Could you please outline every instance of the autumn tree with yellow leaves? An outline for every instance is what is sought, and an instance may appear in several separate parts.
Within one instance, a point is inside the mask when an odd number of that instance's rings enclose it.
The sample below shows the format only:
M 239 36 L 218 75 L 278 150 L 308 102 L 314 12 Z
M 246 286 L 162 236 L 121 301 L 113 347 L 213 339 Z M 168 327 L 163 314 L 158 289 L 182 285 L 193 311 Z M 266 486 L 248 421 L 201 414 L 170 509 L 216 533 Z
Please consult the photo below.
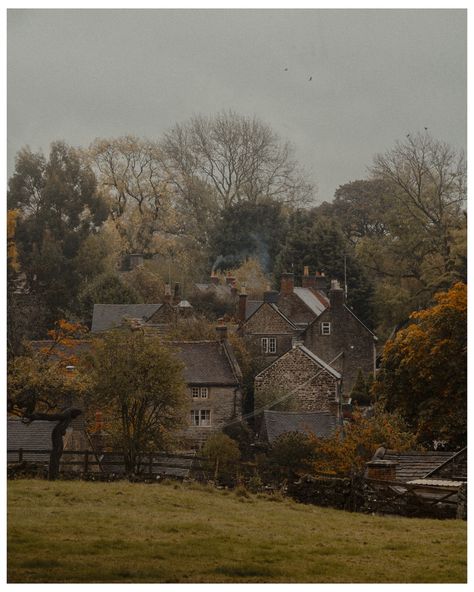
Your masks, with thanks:
M 398 410 L 416 433 L 418 441 L 430 445 L 436 440 L 446 441 L 449 447 L 455 449 L 466 445 L 467 435 L 467 285 L 458 281 L 450 290 L 436 294 L 434 305 L 422 311 L 414 312 L 411 316 L 412 323 L 386 344 L 381 368 L 374 389 L 375 396 L 384 402 L 387 410 Z

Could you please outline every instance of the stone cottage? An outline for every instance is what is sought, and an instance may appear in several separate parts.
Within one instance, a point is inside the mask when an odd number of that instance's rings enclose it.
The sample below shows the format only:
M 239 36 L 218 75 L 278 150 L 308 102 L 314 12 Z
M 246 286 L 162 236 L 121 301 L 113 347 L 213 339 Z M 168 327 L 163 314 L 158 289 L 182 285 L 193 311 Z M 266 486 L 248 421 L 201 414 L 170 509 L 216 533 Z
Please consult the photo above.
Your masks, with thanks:
M 242 380 L 242 374 L 231 345 L 227 339 L 227 327 L 218 325 L 217 329 L 219 337 L 216 341 L 187 341 L 171 342 L 170 344 L 176 351 L 177 357 L 184 363 L 184 376 L 187 386 L 188 403 L 186 413 L 188 426 L 180 433 L 185 448 L 199 448 L 211 434 L 221 430 L 230 422 L 241 420 L 243 399 L 241 384 Z
M 261 393 L 275 393 L 275 397 L 288 399 L 294 411 L 328 412 L 334 416 L 340 417 L 341 396 L 340 392 L 341 374 L 301 344 L 297 344 L 258 374 L 255 378 L 255 399 L 258 400 Z
M 299 333 L 298 328 L 281 311 L 276 303 L 278 292 L 267 291 L 264 295 L 264 301 L 247 319 L 244 326 L 239 328 L 239 333 L 243 335 L 251 350 L 258 353 L 265 360 L 267 364 L 271 363 L 291 348 L 294 339 Z
M 345 303 L 344 292 L 337 281 L 333 279 L 329 293 L 329 305 L 306 329 L 302 334 L 305 346 L 342 374 L 343 380 L 342 388 L 345 397 L 349 396 L 360 369 L 364 374 L 375 373 L 376 353 L 376 346 L 377 338 L 348 307 Z

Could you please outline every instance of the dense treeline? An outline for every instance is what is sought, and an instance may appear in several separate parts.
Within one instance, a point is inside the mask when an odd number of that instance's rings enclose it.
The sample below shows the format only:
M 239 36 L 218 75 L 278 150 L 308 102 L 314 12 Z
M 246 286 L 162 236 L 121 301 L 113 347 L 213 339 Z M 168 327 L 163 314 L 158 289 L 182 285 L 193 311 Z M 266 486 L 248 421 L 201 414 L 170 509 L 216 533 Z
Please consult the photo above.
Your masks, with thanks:
M 191 298 L 192 283 L 207 279 L 211 270 L 246 269 L 247 276 L 257 294 L 271 284 L 277 286 L 281 272 L 293 271 L 298 279 L 305 265 L 342 281 L 347 280 L 349 306 L 383 338 L 412 312 L 431 303 L 434 293 L 466 279 L 466 171 L 463 157 L 427 133 L 409 136 L 384 154 L 376 156 L 368 177 L 339 186 L 333 199 L 315 207 L 315 190 L 294 158 L 292 147 L 259 120 L 224 111 L 213 118 L 197 117 L 174 127 L 157 141 L 128 137 L 95 140 L 88 149 L 77 149 L 60 142 L 53 143 L 48 156 L 23 148 L 18 154 L 8 190 L 9 226 L 8 288 L 9 292 L 9 353 L 18 353 L 23 339 L 43 337 L 56 319 L 63 318 L 90 323 L 93 302 L 160 302 L 166 281 L 180 282 L 184 297 Z M 120 270 L 125 254 L 143 253 L 145 266 L 127 274 Z

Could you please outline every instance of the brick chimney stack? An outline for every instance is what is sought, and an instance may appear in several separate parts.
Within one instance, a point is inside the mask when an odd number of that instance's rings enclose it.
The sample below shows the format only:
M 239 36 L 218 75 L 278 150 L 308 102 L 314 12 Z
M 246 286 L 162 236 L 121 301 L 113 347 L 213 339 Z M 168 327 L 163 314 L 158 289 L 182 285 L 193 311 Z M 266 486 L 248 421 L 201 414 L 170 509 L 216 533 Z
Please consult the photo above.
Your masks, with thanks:
M 330 307 L 333 309 L 341 308 L 344 303 L 344 290 L 340 286 L 338 280 L 331 280 L 331 288 L 329 292 Z
M 316 279 L 315 276 L 310 276 L 309 266 L 304 266 L 304 271 L 302 279 L 302 287 L 307 288 L 315 288 Z
M 218 285 L 219 283 L 219 279 L 216 272 L 213 270 L 211 273 L 210 279 L 210 283 L 213 285 Z
M 366 463 L 367 471 L 366 475 L 368 479 L 371 479 L 387 481 L 396 481 L 396 471 L 398 463 L 396 461 L 386 460 L 380 460 L 372 460 Z
M 246 308 L 247 298 L 246 287 L 241 285 L 241 289 L 239 297 L 238 312 L 238 316 L 239 322 L 244 323 L 246 319 Z
M 282 295 L 289 295 L 293 293 L 294 285 L 294 274 L 292 273 L 283 273 L 281 276 L 281 280 L 280 291 Z

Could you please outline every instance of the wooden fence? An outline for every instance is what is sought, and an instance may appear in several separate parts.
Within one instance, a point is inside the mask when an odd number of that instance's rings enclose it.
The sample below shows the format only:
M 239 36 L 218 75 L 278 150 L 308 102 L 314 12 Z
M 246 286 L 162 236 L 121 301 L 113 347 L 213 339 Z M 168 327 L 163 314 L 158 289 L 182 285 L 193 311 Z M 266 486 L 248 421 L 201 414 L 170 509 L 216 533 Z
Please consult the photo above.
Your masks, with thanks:
M 125 468 L 124 455 L 119 453 L 111 453 L 97 454 L 89 450 L 81 450 L 75 451 L 65 450 L 62 454 L 60 465 L 60 472 L 64 474 L 74 473 L 82 476 L 91 475 L 122 475 L 126 473 Z M 141 456 L 139 466 L 141 475 L 155 478 L 160 475 L 167 475 L 179 477 L 185 477 L 191 469 L 198 470 L 205 459 L 192 454 L 151 453 Z M 37 449 L 29 450 L 20 448 L 19 450 L 7 450 L 8 464 L 15 463 L 20 466 L 26 463 L 39 467 L 48 467 L 50 451 Z

